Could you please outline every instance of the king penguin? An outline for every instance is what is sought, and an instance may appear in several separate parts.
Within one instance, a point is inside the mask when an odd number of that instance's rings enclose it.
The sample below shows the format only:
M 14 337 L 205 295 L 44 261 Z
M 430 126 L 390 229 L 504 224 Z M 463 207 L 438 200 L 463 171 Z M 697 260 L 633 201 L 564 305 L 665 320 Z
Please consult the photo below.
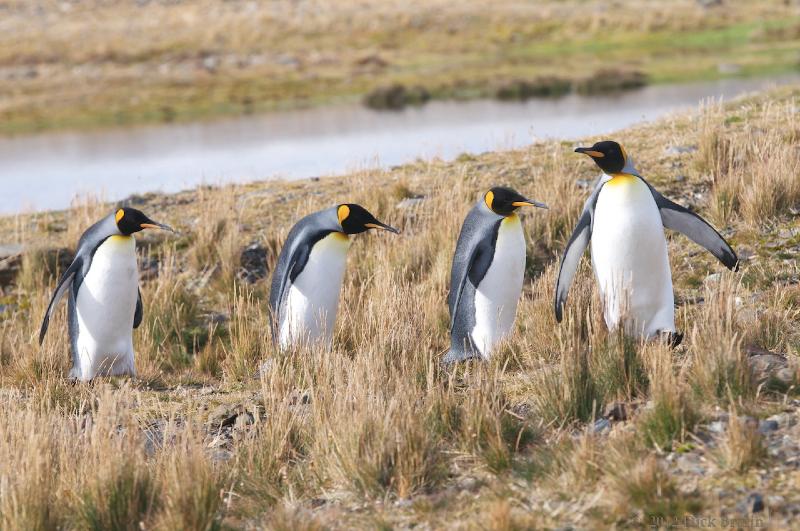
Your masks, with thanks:
M 662 334 L 675 347 L 683 337 L 675 329 L 673 288 L 664 227 L 680 232 L 708 250 L 729 269 L 737 269 L 738 259 L 732 248 L 710 224 L 696 214 L 664 197 L 643 179 L 621 145 L 613 141 L 601 141 L 588 148 L 580 147 L 574 151 L 590 156 L 603 172 L 585 206 L 563 255 L 555 291 L 555 313 L 557 321 L 561 322 L 564 303 L 580 259 L 590 240 L 592 264 L 602 299 L 605 322 L 611 331 L 621 326 L 627 335 L 649 339 Z
M 142 299 L 138 286 L 138 273 L 134 234 L 145 229 L 162 229 L 174 232 L 170 227 L 152 220 L 140 211 L 132 208 L 120 208 L 91 226 L 80 238 L 74 260 L 61 277 L 45 314 L 39 336 L 40 346 L 47 331 L 50 319 L 60 299 L 69 289 L 68 306 L 68 327 L 73 364 L 69 377 L 85 381 L 101 376 L 135 375 L 132 330 L 140 325 L 143 315 Z
M 334 207 L 310 214 L 300 220 L 290 231 L 280 254 L 272 277 L 269 301 L 273 338 L 281 350 L 304 344 L 320 344 L 329 349 L 337 313 L 342 282 L 351 235 L 362 233 L 370 229 L 381 229 L 397 234 L 398 230 L 379 221 L 362 206 L 355 204 L 341 204 Z
M 519 207 L 530 206 L 548 208 L 545 204 L 527 199 L 512 189 L 504 187 L 495 187 L 486 192 L 470 211 L 464 221 L 457 243 L 452 265 L 450 290 L 448 299 L 451 322 L 451 348 L 442 361 L 448 363 L 475 358 L 488 360 L 495 346 L 511 332 L 515 319 L 518 302 L 521 295 L 526 258 L 526 247 L 522 225 L 516 212 Z

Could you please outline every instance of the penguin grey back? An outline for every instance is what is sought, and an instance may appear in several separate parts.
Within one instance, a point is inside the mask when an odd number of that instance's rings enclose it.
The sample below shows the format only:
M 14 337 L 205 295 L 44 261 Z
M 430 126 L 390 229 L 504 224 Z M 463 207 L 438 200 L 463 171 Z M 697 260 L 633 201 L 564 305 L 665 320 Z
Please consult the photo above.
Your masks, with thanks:
M 280 309 L 288 290 L 289 286 L 304 269 L 314 244 L 332 232 L 341 230 L 337 215 L 337 206 L 310 214 L 304 217 L 293 226 L 279 255 L 271 281 L 269 301 L 271 326 L 274 340 L 276 336 L 276 327 L 280 320 Z
M 470 211 L 464 221 L 457 243 L 452 265 L 450 289 L 448 299 L 451 321 L 451 347 L 444 359 L 445 362 L 461 360 L 480 355 L 469 334 L 475 326 L 475 291 L 491 265 L 499 227 L 504 217 L 491 211 L 482 198 Z
M 97 249 L 108 237 L 121 234 L 116 223 L 115 213 L 111 213 L 88 228 L 79 239 L 74 260 L 60 278 L 55 291 L 50 301 L 41 326 L 39 337 L 39 343 L 41 344 L 49 326 L 49 321 L 59 301 L 66 291 L 71 288 L 75 296 L 91 265 L 92 257 Z M 72 322 L 72 310 L 70 310 L 70 327 L 76 326 Z

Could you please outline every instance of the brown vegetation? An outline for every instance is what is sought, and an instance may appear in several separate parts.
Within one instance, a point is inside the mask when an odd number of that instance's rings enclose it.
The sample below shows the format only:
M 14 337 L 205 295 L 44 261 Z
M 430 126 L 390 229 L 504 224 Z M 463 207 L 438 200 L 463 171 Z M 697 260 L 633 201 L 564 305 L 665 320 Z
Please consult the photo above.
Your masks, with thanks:
M 65 381 L 69 362 L 63 313 L 59 311 L 41 350 L 34 339 L 56 277 L 30 258 L 0 304 L 0 526 L 4 529 L 99 528 L 216 529 L 220 527 L 294 529 L 412 526 L 501 528 L 637 526 L 688 514 L 735 514 L 741 497 L 724 482 L 765 464 L 784 475 L 749 475 L 749 486 L 784 499 L 770 511 L 774 526 L 789 525 L 798 496 L 785 455 L 760 451 L 774 440 L 734 423 L 715 436 L 708 425 L 732 408 L 756 422 L 783 409 L 794 415 L 795 372 L 778 389 L 750 373 L 751 352 L 769 348 L 791 373 L 800 347 L 797 220 L 798 136 L 792 132 L 800 93 L 795 87 L 616 133 L 650 181 L 667 195 L 711 217 L 743 257 L 741 273 L 729 273 L 681 235 L 669 239 L 684 345 L 674 352 L 658 344 L 641 345 L 606 331 L 588 262 L 581 267 L 567 305 L 565 323 L 555 324 L 551 300 L 558 258 L 588 192 L 578 184 L 593 177 L 596 169 L 572 154 L 569 143 L 547 142 L 516 151 L 410 164 L 390 171 L 372 171 L 315 181 L 261 183 L 153 197 L 141 208 L 178 228 L 182 235 L 144 234 L 138 240 L 142 257 L 157 260 L 157 273 L 142 283 L 146 322 L 135 332 L 138 378 L 74 385 Z M 449 266 L 462 218 L 483 189 L 504 183 L 551 205 L 551 211 L 525 214 L 530 263 L 515 333 L 490 362 L 443 370 L 438 362 L 448 343 L 446 295 Z M 404 229 L 402 236 L 359 235 L 352 247 L 332 351 L 275 352 L 268 338 L 267 279 L 250 284 L 240 280 L 238 252 L 253 240 L 263 242 L 268 270 L 275 262 L 277 246 L 299 215 L 344 200 L 365 204 L 380 218 Z M 107 208 L 89 204 L 61 213 L 42 213 L 0 220 L 2 234 L 30 245 L 73 247 L 78 233 Z M 675 464 L 686 458 L 704 459 L 707 451 L 716 457 L 696 476 Z M 698 146 L 698 151 L 667 155 L 666 146 Z M 411 205 L 396 206 L 399 197 L 425 196 Z

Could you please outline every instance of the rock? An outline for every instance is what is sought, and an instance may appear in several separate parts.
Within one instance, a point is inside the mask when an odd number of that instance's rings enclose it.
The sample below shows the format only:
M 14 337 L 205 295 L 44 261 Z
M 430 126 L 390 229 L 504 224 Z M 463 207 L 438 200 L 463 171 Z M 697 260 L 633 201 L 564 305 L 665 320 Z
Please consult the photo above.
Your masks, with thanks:
M 480 488 L 481 484 L 479 480 L 470 476 L 466 476 L 459 479 L 456 484 L 458 490 L 462 491 L 475 492 Z
M 255 242 L 246 247 L 240 254 L 240 263 L 239 278 L 240 278 L 251 284 L 267 277 L 268 273 L 267 260 L 267 249 L 259 243 Z
M 766 505 L 772 509 L 778 509 L 785 504 L 785 497 L 778 495 L 771 495 L 766 498 Z
M 757 384 L 769 383 L 770 382 L 786 386 L 790 385 L 794 382 L 795 376 L 794 371 L 788 367 L 788 362 L 785 356 L 778 353 L 774 353 L 755 347 L 745 347 L 745 350 L 749 356 L 748 361 L 753 376 Z
M 623 402 L 612 402 L 605 407 L 603 415 L 606 418 L 612 421 L 623 421 L 628 420 L 634 408 L 632 404 L 627 404 Z
M 237 415 L 233 426 L 234 430 L 242 430 L 254 424 L 255 420 L 254 416 L 248 412 L 244 412 L 244 413 Z
M 779 426 L 777 420 L 767 420 L 763 420 L 759 422 L 758 431 L 763 434 L 778 430 Z
M 717 421 L 711 422 L 708 426 L 708 430 L 713 433 L 720 434 L 724 433 L 726 430 L 726 422 L 721 421 Z
M 665 148 L 664 153 L 671 156 L 679 155 L 687 153 L 691 153 L 696 152 L 698 148 L 694 145 L 682 146 L 676 145 L 678 146 L 669 146 Z
M 715 273 L 708 275 L 703 281 L 704 284 L 708 284 L 715 283 L 719 282 L 721 278 L 721 273 Z
M 773 421 L 777 423 L 780 428 L 787 428 L 793 426 L 796 422 L 796 418 L 794 415 L 787 413 L 779 413 L 768 418 L 767 421 Z
M 219 404 L 208 416 L 208 423 L 217 428 L 225 427 L 233 425 L 238 414 L 233 408 L 225 404 Z
M 760 493 L 756 492 L 752 492 L 748 497 L 748 503 L 750 507 L 750 512 L 755 513 L 762 512 L 765 507 L 763 497 Z
M 611 423 L 607 418 L 602 418 L 595 421 L 592 427 L 593 433 L 603 433 L 611 430 Z
M 0 244 L 0 288 L 7 286 L 12 284 L 21 267 L 23 248 L 21 245 L 13 244 Z

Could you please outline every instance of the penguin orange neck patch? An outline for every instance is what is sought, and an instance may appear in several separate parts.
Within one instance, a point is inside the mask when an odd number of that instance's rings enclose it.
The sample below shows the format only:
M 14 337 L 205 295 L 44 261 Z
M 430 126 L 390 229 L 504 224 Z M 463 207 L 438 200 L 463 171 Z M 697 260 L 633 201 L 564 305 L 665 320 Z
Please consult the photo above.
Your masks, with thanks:
M 620 173 L 616 173 L 612 175 L 612 178 L 606 183 L 613 186 L 631 184 L 638 178 L 636 176 L 629 174 Z
M 494 197 L 494 193 L 492 191 L 488 191 L 485 195 L 485 202 L 489 209 L 493 211 L 493 207 L 492 205 Z
M 346 205 L 341 205 L 337 210 L 337 215 L 338 221 L 340 225 L 349 216 L 350 212 L 350 208 Z

